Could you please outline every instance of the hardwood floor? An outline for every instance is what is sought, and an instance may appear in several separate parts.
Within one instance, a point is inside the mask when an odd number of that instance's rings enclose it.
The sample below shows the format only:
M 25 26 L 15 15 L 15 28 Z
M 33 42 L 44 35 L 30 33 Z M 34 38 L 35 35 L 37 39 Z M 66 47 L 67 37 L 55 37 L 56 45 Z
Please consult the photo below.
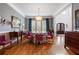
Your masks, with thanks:
M 28 42 L 24 41 L 21 43 L 17 45 L 16 45 L 13 47 L 9 49 L 7 49 L 4 55 L 71 55 L 75 54 L 70 51 L 65 50 L 64 47 L 64 36 L 57 36 L 57 38 L 54 38 L 54 43 L 52 44 L 45 44 L 37 45 L 30 43 L 26 43 Z

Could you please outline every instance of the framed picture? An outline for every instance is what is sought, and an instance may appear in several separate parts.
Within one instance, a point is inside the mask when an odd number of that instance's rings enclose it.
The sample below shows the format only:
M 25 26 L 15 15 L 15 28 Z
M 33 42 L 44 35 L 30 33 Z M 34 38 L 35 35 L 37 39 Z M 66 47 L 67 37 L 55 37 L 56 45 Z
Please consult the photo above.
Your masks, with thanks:
M 17 18 L 19 17 L 11 16 L 11 23 L 12 23 L 11 27 L 14 28 L 19 28 L 20 26 L 20 20 Z

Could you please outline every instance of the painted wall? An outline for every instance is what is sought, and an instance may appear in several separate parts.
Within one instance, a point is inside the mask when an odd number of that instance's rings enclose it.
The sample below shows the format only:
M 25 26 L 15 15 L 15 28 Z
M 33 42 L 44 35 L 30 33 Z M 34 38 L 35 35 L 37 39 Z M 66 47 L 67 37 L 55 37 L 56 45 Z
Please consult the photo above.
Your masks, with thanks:
M 72 4 L 70 4 L 63 9 L 56 15 L 54 17 L 54 30 L 56 33 L 56 24 L 59 23 L 64 23 L 65 25 L 65 31 L 72 31 Z
M 4 3 L 0 3 L 0 16 L 4 17 L 6 20 L 7 21 L 11 21 L 11 16 L 15 16 L 19 18 L 21 20 L 21 24 L 23 24 L 24 20 L 23 22 L 24 18 L 22 15 L 21 15 L 8 5 Z M 4 24 L 5 25 L 0 24 L 0 32 L 10 31 L 14 31 L 13 27 L 12 29 L 11 26 L 12 25 Z M 20 29 L 22 29 L 22 25 L 21 28 Z M 19 29 L 15 29 L 18 30 L 19 30 Z

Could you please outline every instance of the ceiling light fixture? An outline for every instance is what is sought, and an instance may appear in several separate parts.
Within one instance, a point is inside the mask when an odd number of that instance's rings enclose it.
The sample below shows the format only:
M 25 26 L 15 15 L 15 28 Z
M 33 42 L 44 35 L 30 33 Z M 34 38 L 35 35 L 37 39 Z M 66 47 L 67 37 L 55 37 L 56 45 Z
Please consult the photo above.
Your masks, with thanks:
M 38 8 L 38 16 L 35 17 L 37 21 L 38 20 L 42 20 L 42 16 L 40 16 L 39 12 L 40 14 L 40 8 Z

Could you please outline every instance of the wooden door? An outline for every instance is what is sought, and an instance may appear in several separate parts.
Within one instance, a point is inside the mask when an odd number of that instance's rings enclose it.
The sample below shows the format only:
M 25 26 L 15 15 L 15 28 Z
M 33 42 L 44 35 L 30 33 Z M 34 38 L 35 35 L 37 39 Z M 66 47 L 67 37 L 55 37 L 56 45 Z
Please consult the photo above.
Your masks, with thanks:
M 63 23 L 58 23 L 56 26 L 56 30 L 57 34 L 64 34 L 65 30 L 65 24 Z

